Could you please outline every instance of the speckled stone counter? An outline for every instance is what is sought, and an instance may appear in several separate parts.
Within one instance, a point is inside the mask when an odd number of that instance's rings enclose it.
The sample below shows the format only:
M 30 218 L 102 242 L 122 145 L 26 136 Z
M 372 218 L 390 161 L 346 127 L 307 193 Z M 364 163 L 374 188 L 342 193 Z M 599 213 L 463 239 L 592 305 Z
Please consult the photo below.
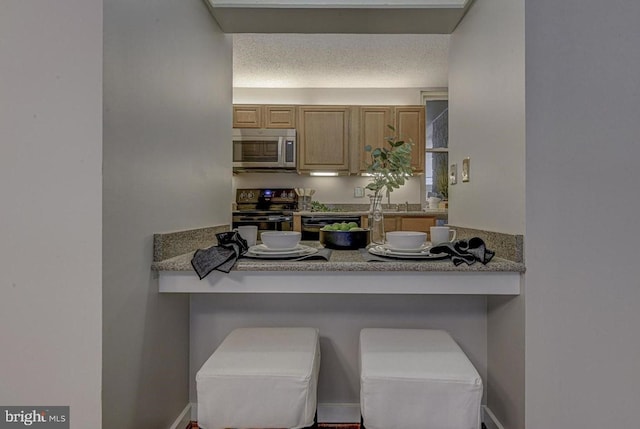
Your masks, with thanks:
M 249 258 L 240 258 L 232 270 L 239 271 L 373 271 L 415 271 L 419 272 L 434 271 L 477 272 L 524 272 L 524 264 L 495 257 L 489 264 L 485 265 L 478 263 L 468 266 L 464 264 L 456 267 L 450 260 L 432 261 L 419 261 L 387 258 L 389 260 L 367 262 L 362 256 L 359 250 L 333 250 L 329 261 L 321 260 L 305 260 L 301 261 L 279 260 L 265 260 Z M 153 263 L 152 269 L 156 271 L 194 271 L 190 262 L 194 252 L 189 253 Z M 320 247 L 320 243 L 312 242 L 306 242 L 302 244 Z
M 298 261 L 286 260 L 265 260 L 240 257 L 229 274 L 214 271 L 203 280 L 199 280 L 191 265 L 191 259 L 196 249 L 215 245 L 215 232 L 229 230 L 227 225 L 196 230 L 154 235 L 156 243 L 152 268 L 159 275 L 159 291 L 163 293 L 301 293 L 410 294 L 463 294 L 516 295 L 520 293 L 521 274 L 526 270 L 524 264 L 496 256 L 487 266 L 480 263 L 455 266 L 450 260 L 428 261 L 396 259 L 387 258 L 383 261 L 367 261 L 360 250 L 333 250 L 328 261 L 323 259 L 314 259 Z M 181 254 L 176 253 L 186 249 L 181 237 L 190 242 L 191 249 Z M 320 248 L 320 242 L 304 242 L 304 244 Z M 198 231 L 206 235 L 198 239 Z
M 418 209 L 414 210 L 410 209 L 409 211 L 384 210 L 384 214 L 388 216 L 426 217 L 434 217 L 438 219 L 447 219 L 448 215 L 448 211 L 445 209 L 432 209 L 420 210 Z M 294 212 L 294 216 L 311 216 L 315 217 L 354 216 L 364 216 L 368 215 L 368 210 L 348 210 L 344 209 L 339 211 L 316 212 L 314 211 L 300 211 Z

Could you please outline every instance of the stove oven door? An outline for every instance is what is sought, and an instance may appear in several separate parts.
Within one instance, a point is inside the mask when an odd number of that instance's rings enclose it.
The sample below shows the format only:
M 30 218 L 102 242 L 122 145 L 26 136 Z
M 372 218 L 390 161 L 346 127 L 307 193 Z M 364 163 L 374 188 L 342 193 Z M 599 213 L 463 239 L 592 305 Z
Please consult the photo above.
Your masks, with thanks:
M 258 227 L 258 232 L 267 231 L 289 231 L 293 230 L 293 221 L 292 216 L 285 216 L 287 215 L 268 217 L 261 216 L 255 217 L 249 216 L 233 215 L 232 227 L 235 228 L 242 225 L 254 225 Z

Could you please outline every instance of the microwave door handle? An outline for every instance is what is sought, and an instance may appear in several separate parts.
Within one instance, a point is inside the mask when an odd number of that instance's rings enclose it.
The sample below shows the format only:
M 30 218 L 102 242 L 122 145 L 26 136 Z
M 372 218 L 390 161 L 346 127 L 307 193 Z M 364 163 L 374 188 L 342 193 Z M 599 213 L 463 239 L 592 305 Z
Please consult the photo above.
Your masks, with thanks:
M 283 137 L 279 137 L 278 146 L 278 165 L 281 169 L 285 167 L 284 162 L 284 158 L 286 139 Z

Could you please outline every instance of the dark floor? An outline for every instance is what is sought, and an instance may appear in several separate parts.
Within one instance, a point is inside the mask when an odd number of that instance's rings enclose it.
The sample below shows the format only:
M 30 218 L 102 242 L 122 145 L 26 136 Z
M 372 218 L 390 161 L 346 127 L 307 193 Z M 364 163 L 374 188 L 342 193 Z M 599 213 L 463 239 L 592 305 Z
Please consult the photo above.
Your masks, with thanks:
M 360 425 L 356 423 L 337 424 L 333 423 L 319 423 L 318 426 L 319 429 L 360 429 Z M 192 422 L 186 429 L 198 429 L 199 427 L 196 422 Z
M 319 429 L 360 429 L 360 424 L 356 423 L 346 423 L 342 424 L 332 423 L 319 423 L 318 426 Z M 200 429 L 196 422 L 192 422 L 186 429 Z M 480 425 L 482 429 L 488 429 L 484 422 Z

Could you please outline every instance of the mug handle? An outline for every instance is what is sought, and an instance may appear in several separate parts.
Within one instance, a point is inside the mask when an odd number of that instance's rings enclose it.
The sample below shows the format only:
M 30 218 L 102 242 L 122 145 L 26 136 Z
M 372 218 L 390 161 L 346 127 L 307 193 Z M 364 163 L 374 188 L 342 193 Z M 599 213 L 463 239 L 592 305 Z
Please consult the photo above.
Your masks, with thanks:
M 450 241 L 454 241 L 456 238 L 457 234 L 457 230 L 453 229 L 450 229 L 450 234 L 451 232 L 453 233 L 451 238 Z

